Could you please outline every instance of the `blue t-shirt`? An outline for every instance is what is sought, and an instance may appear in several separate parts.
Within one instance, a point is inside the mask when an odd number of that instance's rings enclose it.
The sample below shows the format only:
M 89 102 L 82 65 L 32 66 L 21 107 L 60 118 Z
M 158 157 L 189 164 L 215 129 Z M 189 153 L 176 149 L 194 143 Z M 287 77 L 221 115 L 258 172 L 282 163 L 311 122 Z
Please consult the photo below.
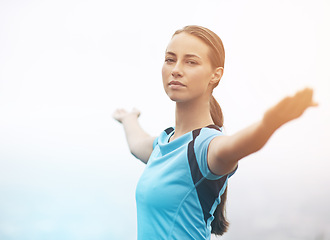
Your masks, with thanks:
M 192 131 L 170 142 L 168 141 L 174 132 L 173 128 L 166 129 L 154 142 L 154 149 L 149 159 L 146 167 L 138 183 L 136 191 L 138 231 L 138 240 L 171 240 L 194 239 L 200 240 L 205 239 L 210 239 L 211 231 L 211 223 L 214 218 L 213 214 L 217 206 L 221 201 L 220 197 L 226 189 L 228 178 L 235 172 L 222 176 L 218 176 L 214 174 L 209 170 L 207 162 L 207 152 L 210 141 L 215 137 L 223 134 L 214 124 L 210 126 Z

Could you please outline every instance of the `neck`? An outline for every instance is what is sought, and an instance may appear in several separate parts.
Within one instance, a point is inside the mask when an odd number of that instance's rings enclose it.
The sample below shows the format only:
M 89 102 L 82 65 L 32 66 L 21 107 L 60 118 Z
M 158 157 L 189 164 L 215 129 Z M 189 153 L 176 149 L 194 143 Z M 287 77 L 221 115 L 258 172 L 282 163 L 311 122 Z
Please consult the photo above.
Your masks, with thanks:
M 210 110 L 209 101 L 190 101 L 188 102 L 176 102 L 176 110 L 175 119 L 176 117 L 175 132 L 173 136 L 172 135 L 172 140 L 181 136 L 186 133 L 196 129 L 201 128 L 214 123 L 211 117 Z

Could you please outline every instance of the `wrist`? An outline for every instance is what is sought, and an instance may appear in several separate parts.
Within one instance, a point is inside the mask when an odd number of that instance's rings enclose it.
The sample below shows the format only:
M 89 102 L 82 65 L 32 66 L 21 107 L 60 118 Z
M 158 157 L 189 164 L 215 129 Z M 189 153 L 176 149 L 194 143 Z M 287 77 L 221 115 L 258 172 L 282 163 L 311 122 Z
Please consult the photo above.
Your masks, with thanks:
M 122 118 L 122 121 L 121 119 L 122 124 L 124 124 L 128 122 L 134 121 L 138 121 L 137 120 L 139 116 L 138 114 L 134 113 L 130 113 L 126 115 Z
M 273 114 L 272 114 L 271 110 L 265 113 L 262 120 L 262 125 L 265 130 L 269 131 L 274 132 L 284 124 Z

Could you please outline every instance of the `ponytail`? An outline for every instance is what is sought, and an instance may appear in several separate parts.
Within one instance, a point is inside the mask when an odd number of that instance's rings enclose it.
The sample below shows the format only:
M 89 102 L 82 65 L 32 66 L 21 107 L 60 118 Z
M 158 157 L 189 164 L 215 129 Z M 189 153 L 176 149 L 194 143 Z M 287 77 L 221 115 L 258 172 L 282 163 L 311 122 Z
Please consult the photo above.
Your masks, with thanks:
M 216 99 L 215 99 L 213 95 L 211 95 L 210 104 L 210 111 L 212 119 L 215 125 L 219 126 L 217 127 L 222 127 L 224 122 L 222 110 L 219 104 Z
M 219 205 L 217 207 L 214 213 L 214 219 L 211 224 L 211 229 L 212 227 L 211 233 L 215 234 L 216 235 L 222 235 L 227 231 L 229 226 L 229 222 L 227 221 L 226 216 L 225 205 L 227 197 L 227 186 L 224 192 L 221 196 L 221 201 Z M 222 127 L 223 125 L 223 120 L 224 122 L 222 111 L 220 106 L 212 94 L 210 101 L 210 111 L 212 119 L 215 125 Z

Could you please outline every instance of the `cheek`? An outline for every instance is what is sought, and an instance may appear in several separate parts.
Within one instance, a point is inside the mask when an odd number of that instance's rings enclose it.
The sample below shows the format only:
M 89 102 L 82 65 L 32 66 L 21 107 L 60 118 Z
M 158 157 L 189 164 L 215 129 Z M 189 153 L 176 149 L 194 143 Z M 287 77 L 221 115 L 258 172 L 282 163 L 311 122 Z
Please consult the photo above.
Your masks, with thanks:
M 209 74 L 207 73 L 202 69 L 198 69 L 196 72 L 196 70 L 192 72 L 189 74 L 191 81 L 195 83 L 195 85 L 202 86 L 203 86 L 208 83 L 209 79 Z
M 164 65 L 163 64 L 162 71 L 162 80 L 164 88 L 165 88 L 166 84 L 167 86 L 168 78 L 168 68 Z
M 164 64 L 162 68 L 162 76 L 163 82 L 167 80 L 168 76 L 169 76 L 171 71 L 169 67 L 168 66 Z
M 162 76 L 164 77 L 166 70 L 165 71 L 165 66 L 163 64 L 162 69 Z

